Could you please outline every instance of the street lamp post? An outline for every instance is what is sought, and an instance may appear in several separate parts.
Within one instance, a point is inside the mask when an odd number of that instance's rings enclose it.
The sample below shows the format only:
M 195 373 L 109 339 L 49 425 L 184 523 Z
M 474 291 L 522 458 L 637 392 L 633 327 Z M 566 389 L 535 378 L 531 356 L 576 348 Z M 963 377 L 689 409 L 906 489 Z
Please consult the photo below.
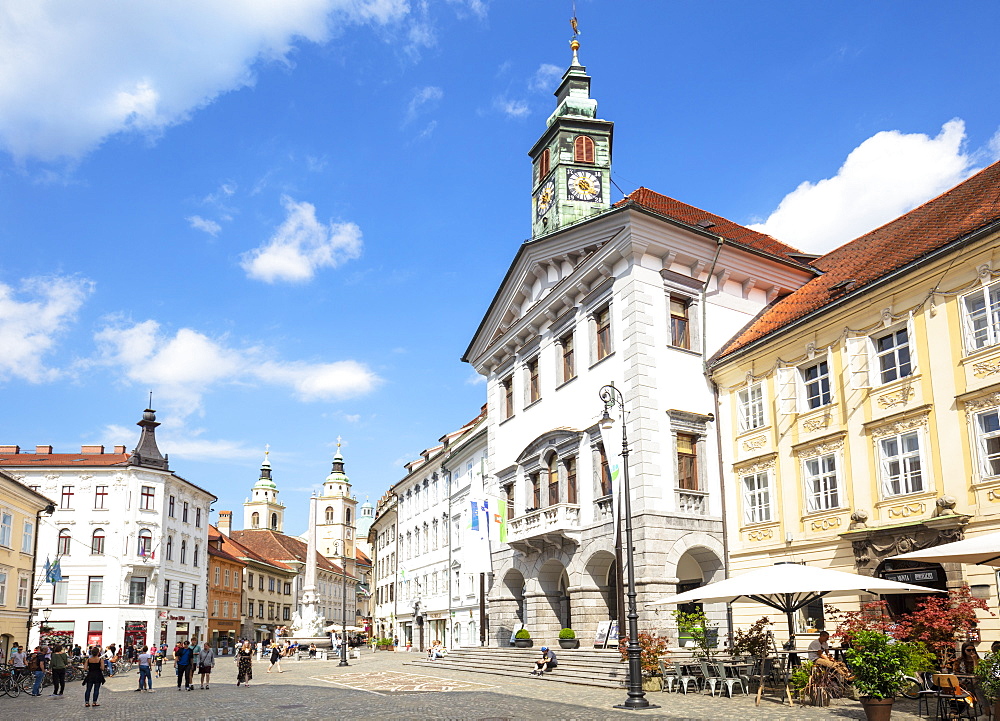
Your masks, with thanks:
M 626 428 L 624 400 L 620 391 L 612 385 L 604 385 L 599 394 L 604 406 L 600 426 L 609 430 L 613 423 L 609 411 L 617 406 L 620 410 L 622 423 L 622 464 L 623 482 L 621 491 L 624 497 L 625 534 L 627 567 L 628 629 L 628 639 L 627 650 L 629 677 L 628 697 L 624 703 L 614 707 L 631 710 L 640 709 L 659 708 L 646 700 L 642 685 L 641 651 L 638 639 L 638 616 L 636 600 L 637 596 L 635 581 L 631 507 L 628 468 L 629 451 Z M 615 522 L 620 524 L 620 519 L 616 517 Z
M 346 613 L 347 567 L 347 559 L 346 555 L 341 555 L 342 565 L 342 632 L 340 650 L 340 660 L 338 667 L 350 666 L 347 660 L 347 646 L 346 623 L 347 613 Z

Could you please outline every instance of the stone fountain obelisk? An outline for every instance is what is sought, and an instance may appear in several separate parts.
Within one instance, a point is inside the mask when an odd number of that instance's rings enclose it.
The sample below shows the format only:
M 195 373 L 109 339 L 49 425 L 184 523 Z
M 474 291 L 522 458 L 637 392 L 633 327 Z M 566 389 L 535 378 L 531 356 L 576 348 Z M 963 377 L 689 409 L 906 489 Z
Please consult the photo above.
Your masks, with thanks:
M 292 639 L 298 642 L 300 646 L 314 643 L 318 647 L 327 647 L 331 645 L 330 637 L 324 633 L 324 618 L 318 614 L 317 575 L 317 551 L 316 528 L 317 499 L 314 493 L 310 499 L 309 523 L 307 535 L 307 556 L 305 564 L 306 571 L 303 592 L 299 608 L 295 614 L 292 625 L 293 634 Z

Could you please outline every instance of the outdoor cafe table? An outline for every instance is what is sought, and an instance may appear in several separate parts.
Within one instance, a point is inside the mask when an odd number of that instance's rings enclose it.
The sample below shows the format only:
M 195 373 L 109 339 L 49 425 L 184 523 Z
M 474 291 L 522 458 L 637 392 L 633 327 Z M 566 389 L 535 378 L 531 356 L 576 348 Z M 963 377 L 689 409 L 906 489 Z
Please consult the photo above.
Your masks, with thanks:
M 790 650 L 781 650 L 773 651 L 761 662 L 759 670 L 758 681 L 759 685 L 755 704 L 759 706 L 763 693 L 765 682 L 767 664 L 767 660 L 782 662 L 784 669 L 784 688 L 785 696 L 790 706 L 794 706 L 794 704 L 788 683 L 788 680 L 791 670 L 788 666 L 788 656 L 797 656 L 806 652 L 801 650 L 794 649 Z

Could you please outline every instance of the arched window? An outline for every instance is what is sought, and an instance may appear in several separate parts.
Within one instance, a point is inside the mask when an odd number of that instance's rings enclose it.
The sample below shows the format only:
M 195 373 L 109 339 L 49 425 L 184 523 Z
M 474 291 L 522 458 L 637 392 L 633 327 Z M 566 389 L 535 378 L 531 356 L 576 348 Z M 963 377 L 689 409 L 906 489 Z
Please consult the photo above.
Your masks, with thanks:
M 334 509 L 328 506 L 325 510 L 325 519 L 327 523 L 334 523 Z
M 181 564 L 186 564 L 186 555 L 187 545 L 185 540 L 182 540 L 180 546 L 180 557 L 179 559 Z
M 168 536 L 166 544 L 166 560 L 173 560 L 173 543 L 172 536 Z
M 271 522 L 270 524 L 271 530 L 278 530 L 278 517 L 276 513 L 271 513 Z
M 91 553 L 95 555 L 103 555 L 104 553 L 105 533 L 103 529 L 97 529 L 93 532 L 92 541 Z
M 146 557 L 150 555 L 152 548 L 152 533 L 147 529 L 143 529 L 139 531 L 138 542 L 138 547 L 137 552 L 140 557 Z
M 69 529 L 65 529 L 60 530 L 58 539 L 57 552 L 58 555 L 69 555 L 70 551 L 71 535 Z
M 539 159 L 539 175 L 538 180 L 541 181 L 547 176 L 550 170 L 550 152 L 548 148 L 543 150 L 543 151 Z
M 195 544 L 194 548 L 193 557 L 193 563 L 194 567 L 199 567 L 199 554 L 200 548 L 198 544 Z
M 349 525 L 352 521 L 352 510 L 348 507 L 345 512 L 345 523 Z
M 556 454 L 552 454 L 549 459 L 547 471 L 548 479 L 548 505 L 552 506 L 559 503 L 559 484 L 558 461 Z
M 574 143 L 574 161 L 578 163 L 594 163 L 594 143 L 592 139 L 584 135 L 576 136 Z
M 259 528 L 259 512 L 254 512 L 251 517 L 251 524 L 252 528 Z

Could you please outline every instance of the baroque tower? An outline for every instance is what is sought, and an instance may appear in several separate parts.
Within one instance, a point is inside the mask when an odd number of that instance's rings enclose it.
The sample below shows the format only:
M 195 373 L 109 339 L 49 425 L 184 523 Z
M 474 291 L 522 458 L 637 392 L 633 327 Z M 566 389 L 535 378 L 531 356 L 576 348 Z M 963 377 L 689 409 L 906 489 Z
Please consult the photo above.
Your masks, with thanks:
M 326 478 L 317 504 L 316 519 L 318 551 L 339 566 L 343 563 L 349 573 L 355 574 L 355 529 L 357 500 L 351 494 L 351 483 L 344 469 L 344 460 L 340 449 L 341 443 L 338 437 L 337 451 L 334 457 L 331 472 Z
M 266 447 L 265 456 L 260 469 L 260 477 L 253 487 L 251 496 L 244 504 L 244 529 L 266 529 L 278 532 L 283 532 L 283 517 L 285 506 L 278 501 L 278 489 L 271 476 L 271 466 L 269 460 L 269 447 Z
M 590 78 L 578 58 L 579 42 L 574 38 L 571 43 L 573 54 L 572 61 L 555 93 L 558 105 L 547 121 L 547 128 L 529 152 L 533 166 L 532 198 L 532 239 L 560 229 L 609 208 L 613 122 L 597 119 L 597 102 L 590 97 Z

